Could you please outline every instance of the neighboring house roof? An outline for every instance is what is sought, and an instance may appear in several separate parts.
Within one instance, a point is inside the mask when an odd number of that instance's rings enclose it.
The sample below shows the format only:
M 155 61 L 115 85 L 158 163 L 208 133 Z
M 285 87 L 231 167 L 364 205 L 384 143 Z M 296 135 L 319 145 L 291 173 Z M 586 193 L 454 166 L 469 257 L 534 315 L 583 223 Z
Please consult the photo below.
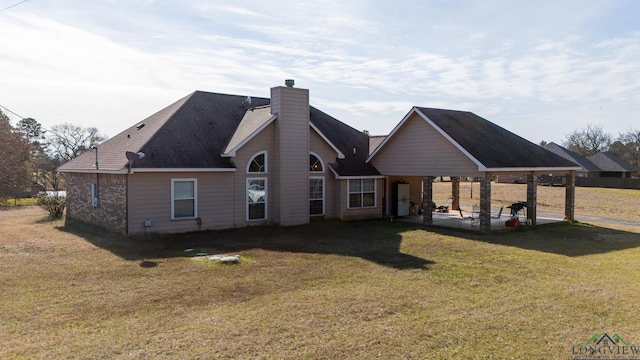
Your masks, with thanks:
M 470 112 L 419 107 L 414 107 L 369 157 L 367 161 L 371 160 L 385 145 L 396 132 L 414 113 L 421 117 L 476 164 L 479 171 L 520 171 L 540 169 L 564 169 L 577 170 L 578 166 L 574 163 L 555 154 L 497 125 L 477 115 Z
M 134 171 L 150 171 L 157 170 L 174 171 L 200 169 L 204 171 L 227 170 L 232 171 L 235 167 L 230 158 L 235 155 L 235 151 L 277 118 L 270 113 L 270 99 L 251 97 L 251 108 L 247 107 L 247 96 L 242 96 L 196 91 L 122 132 L 98 146 L 99 172 L 127 172 L 128 161 L 124 152 L 145 153 L 143 158 L 134 160 L 133 167 Z M 339 176 L 361 175 L 365 176 L 379 174 L 373 167 L 364 162 L 368 153 L 368 137 L 334 118 L 310 106 L 310 125 L 338 154 L 337 163 L 330 165 Z M 87 152 L 59 167 L 58 170 L 64 172 L 96 172 L 95 163 L 95 153 Z
M 617 157 L 609 152 L 600 152 L 588 157 L 590 161 L 600 168 L 601 171 L 612 172 L 629 172 L 638 171 L 638 168 L 631 164 Z
M 545 145 L 544 148 L 556 154 L 581 166 L 584 171 L 601 171 L 595 164 L 585 157 L 579 154 L 557 144 L 552 142 Z

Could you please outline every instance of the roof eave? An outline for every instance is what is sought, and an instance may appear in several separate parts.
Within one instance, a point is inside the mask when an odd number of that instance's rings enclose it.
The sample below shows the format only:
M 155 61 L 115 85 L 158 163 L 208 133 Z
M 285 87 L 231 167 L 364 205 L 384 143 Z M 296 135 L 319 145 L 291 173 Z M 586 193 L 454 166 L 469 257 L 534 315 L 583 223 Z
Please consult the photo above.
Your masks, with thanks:
M 236 152 L 252 139 L 256 136 L 270 124 L 277 119 L 277 114 L 274 114 L 263 124 L 239 143 L 238 145 L 231 149 L 220 154 L 221 157 L 236 157 Z
M 128 173 L 128 168 L 124 167 L 120 169 L 98 169 L 100 170 L 92 169 L 59 169 L 61 168 L 56 169 L 57 172 L 64 173 L 80 173 L 103 174 L 124 174 Z
M 137 173 L 135 172 L 142 173 L 178 173 L 195 172 L 202 173 L 225 172 L 235 172 L 237 168 L 132 168 L 130 173 Z
M 318 135 L 336 152 L 338 156 L 336 157 L 339 159 L 345 159 L 345 155 L 324 135 L 311 121 L 309 121 L 310 127 L 314 130 L 315 130 Z
M 483 172 L 539 172 L 543 171 L 547 172 L 560 171 L 577 171 L 581 170 L 581 167 L 506 167 L 502 168 L 484 168 Z

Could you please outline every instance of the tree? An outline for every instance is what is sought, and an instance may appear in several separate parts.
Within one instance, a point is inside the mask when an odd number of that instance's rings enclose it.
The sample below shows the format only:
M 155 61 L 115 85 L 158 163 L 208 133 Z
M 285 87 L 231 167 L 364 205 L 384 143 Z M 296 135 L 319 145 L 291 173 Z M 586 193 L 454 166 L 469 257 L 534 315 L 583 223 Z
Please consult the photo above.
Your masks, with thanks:
M 32 118 L 24 118 L 19 121 L 17 126 L 17 130 L 26 138 L 28 142 L 33 143 L 31 142 L 38 141 L 35 139 L 44 139 L 45 130 L 44 130 L 39 122 Z
M 637 166 L 640 166 L 640 130 L 631 129 L 625 133 L 620 133 L 615 142 L 611 144 L 610 151 L 619 158 Z
M 51 150 L 54 156 L 59 158 L 64 162 L 72 159 L 91 148 L 106 140 L 105 136 L 101 135 L 95 127 L 85 128 L 68 123 L 60 125 L 56 125 L 51 128 L 49 138 Z
M 566 148 L 583 156 L 590 156 L 602 151 L 607 151 L 611 143 L 611 134 L 604 132 L 603 127 L 590 124 L 584 129 L 579 129 L 568 135 L 566 135 L 566 140 L 562 143 Z
M 24 186 L 29 184 L 31 171 L 30 166 L 30 144 L 21 136 L 20 132 L 15 129 L 11 126 L 10 120 L 0 109 L 0 144 L 2 144 L 0 152 L 0 198 L 18 197 L 22 194 Z

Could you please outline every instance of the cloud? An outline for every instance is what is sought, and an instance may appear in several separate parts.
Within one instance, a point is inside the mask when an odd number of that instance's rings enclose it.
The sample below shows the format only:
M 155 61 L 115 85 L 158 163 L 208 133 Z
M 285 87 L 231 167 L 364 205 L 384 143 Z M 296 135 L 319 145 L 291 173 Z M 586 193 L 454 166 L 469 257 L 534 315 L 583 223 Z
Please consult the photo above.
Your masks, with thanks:
M 402 5 L 335 1 L 293 3 L 250 1 L 231 5 L 203 1 L 185 4 L 139 1 L 132 4 L 121 2 L 50 3 L 42 0 L 34 10 L 3 13 L 0 24 L 5 36 L 0 36 L 0 46 L 6 50 L 0 56 L 4 88 L 0 90 L 4 105 L 31 116 L 35 112 L 49 118 L 84 121 L 88 118 L 108 125 L 118 118 L 120 130 L 196 89 L 256 96 L 268 96 L 268 89 L 289 77 L 312 90 L 313 102 L 348 123 L 361 123 L 377 134 L 372 122 L 381 129 L 391 127 L 414 105 L 474 110 L 508 122 L 517 113 L 542 117 L 537 109 L 558 112 L 544 117 L 567 116 L 571 111 L 558 111 L 564 107 L 595 103 L 614 104 L 631 113 L 640 99 L 640 32 L 615 32 L 611 25 L 605 28 L 616 35 L 595 37 L 583 30 L 596 19 L 606 26 L 597 16 L 606 4 L 587 5 L 574 16 L 567 11 L 579 3 L 512 6 L 503 2 L 493 6 L 482 3 Z M 558 18 L 566 19 L 562 26 L 554 24 Z M 454 25 L 450 20 L 453 13 L 457 16 Z

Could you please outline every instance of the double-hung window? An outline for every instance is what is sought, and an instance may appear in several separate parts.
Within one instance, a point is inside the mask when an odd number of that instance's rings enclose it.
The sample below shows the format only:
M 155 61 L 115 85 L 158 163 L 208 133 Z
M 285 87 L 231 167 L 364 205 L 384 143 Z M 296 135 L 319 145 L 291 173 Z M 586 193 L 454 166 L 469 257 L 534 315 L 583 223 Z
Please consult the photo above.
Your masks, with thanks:
M 311 177 L 309 180 L 309 200 L 310 202 L 309 207 L 311 216 L 318 215 L 324 215 L 324 177 Z
M 375 179 L 350 179 L 348 182 L 348 208 L 360 208 L 375 207 L 376 203 L 376 188 Z
M 171 219 L 190 219 L 197 218 L 197 179 L 171 179 L 171 191 L 172 195 L 171 204 Z

